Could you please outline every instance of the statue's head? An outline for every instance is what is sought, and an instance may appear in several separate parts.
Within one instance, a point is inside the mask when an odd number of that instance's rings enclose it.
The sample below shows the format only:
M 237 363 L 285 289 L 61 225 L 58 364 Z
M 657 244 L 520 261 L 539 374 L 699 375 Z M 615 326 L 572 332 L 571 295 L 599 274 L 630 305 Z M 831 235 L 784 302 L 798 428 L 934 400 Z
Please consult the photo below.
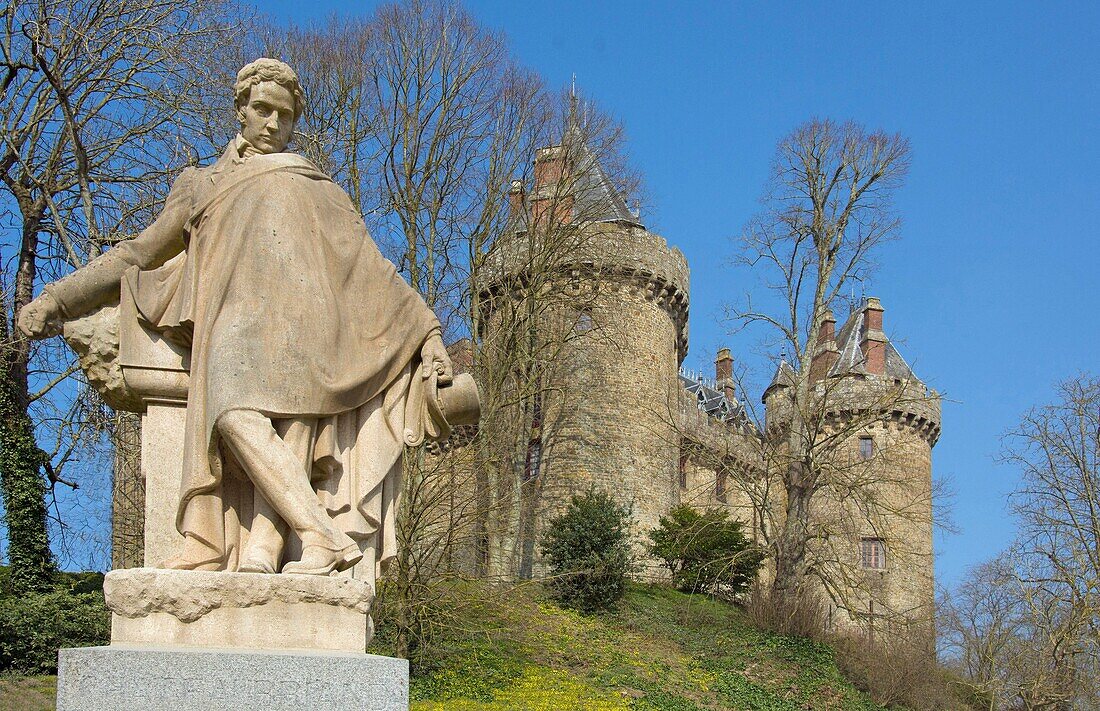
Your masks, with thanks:
M 241 124 L 241 135 L 262 153 L 276 153 L 285 150 L 290 141 L 296 121 L 304 109 L 304 95 L 296 74 L 290 66 L 276 59 L 262 58 L 249 63 L 238 72 L 235 87 L 236 115 Z

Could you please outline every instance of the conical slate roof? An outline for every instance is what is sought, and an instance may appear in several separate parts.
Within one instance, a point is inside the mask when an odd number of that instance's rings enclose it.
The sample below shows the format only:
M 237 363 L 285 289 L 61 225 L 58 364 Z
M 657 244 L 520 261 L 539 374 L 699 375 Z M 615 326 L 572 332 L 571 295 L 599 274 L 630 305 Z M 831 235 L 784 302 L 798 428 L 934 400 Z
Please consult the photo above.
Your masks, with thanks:
M 860 344 L 864 328 L 865 311 L 861 309 L 853 313 L 837 335 L 836 341 L 839 354 L 839 358 L 827 375 L 834 376 L 849 373 L 866 373 L 864 366 L 864 357 Z M 906 380 L 919 380 L 910 367 L 893 344 L 888 339 L 885 345 L 885 377 Z
M 795 385 L 796 381 L 796 375 L 791 365 L 785 359 L 781 360 L 771 381 L 761 397 L 761 402 L 765 402 L 768 395 L 774 388 L 781 387 L 789 387 Z
M 575 204 L 574 213 L 583 216 L 586 221 L 603 222 L 618 222 L 644 228 L 638 217 L 631 212 L 619 190 L 615 187 L 599 160 L 586 141 L 580 129 L 576 124 L 571 124 L 562 143 L 573 151 L 574 166 L 573 173 L 576 177 L 573 189 Z

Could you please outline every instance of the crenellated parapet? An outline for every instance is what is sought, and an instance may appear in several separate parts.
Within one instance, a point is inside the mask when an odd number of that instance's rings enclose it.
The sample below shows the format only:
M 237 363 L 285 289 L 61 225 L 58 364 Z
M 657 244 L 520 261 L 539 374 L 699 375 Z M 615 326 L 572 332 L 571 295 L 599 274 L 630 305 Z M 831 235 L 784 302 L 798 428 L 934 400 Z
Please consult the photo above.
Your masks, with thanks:
M 891 423 L 894 427 L 910 429 L 930 446 L 934 446 L 941 433 L 941 399 L 938 393 L 929 389 L 918 380 L 902 380 L 878 376 L 849 374 L 830 378 L 814 385 L 813 391 L 820 404 L 814 406 L 813 411 L 824 418 L 825 424 L 835 431 L 854 421 Z M 770 436 L 778 436 L 790 423 L 790 399 L 785 396 L 785 389 L 793 385 L 772 386 L 766 396 L 767 420 L 766 428 Z
M 941 397 L 918 380 L 900 381 L 883 377 L 869 376 L 865 378 L 843 378 L 826 391 L 819 385 L 817 389 L 820 396 L 828 397 L 829 407 L 826 412 L 827 421 L 839 426 L 854 419 L 867 420 L 872 413 L 879 421 L 911 430 L 933 447 L 941 433 Z
M 532 270 L 550 271 L 560 276 L 564 285 L 599 283 L 605 287 L 624 289 L 656 305 L 668 314 L 676 331 L 677 363 L 686 357 L 688 345 L 689 271 L 686 259 L 679 249 L 669 246 L 665 239 L 638 226 L 619 222 L 593 222 L 579 226 L 570 226 L 536 236 L 523 231 L 500 239 L 485 257 L 481 290 L 487 304 L 532 282 Z

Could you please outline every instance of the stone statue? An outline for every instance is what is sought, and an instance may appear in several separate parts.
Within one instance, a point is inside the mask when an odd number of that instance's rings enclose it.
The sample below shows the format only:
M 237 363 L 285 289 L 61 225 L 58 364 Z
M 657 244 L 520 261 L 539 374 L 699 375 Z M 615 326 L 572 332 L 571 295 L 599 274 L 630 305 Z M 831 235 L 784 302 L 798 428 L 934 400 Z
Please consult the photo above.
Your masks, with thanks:
M 32 339 L 58 334 L 62 324 L 118 299 L 121 291 L 131 295 L 139 322 L 190 354 L 177 530 L 183 535 L 182 551 L 158 566 L 179 570 L 327 575 L 348 569 L 365 557 L 371 572 L 395 554 L 394 523 L 404 447 L 438 435 L 448 426 L 438 411 L 436 391 L 452 381 L 452 368 L 435 315 L 379 252 L 347 194 L 309 161 L 286 150 L 305 98 L 294 70 L 280 61 L 259 58 L 239 71 L 235 91 L 240 131 L 213 166 L 184 170 L 172 188 L 162 212 L 151 226 L 45 290 L 19 314 L 18 327 Z

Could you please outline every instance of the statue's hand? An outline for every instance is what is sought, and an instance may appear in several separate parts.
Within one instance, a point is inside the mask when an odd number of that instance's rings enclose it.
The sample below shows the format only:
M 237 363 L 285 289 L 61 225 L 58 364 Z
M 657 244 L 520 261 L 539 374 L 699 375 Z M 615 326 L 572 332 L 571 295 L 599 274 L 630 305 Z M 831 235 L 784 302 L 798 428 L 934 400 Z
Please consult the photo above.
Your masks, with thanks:
M 60 307 L 56 301 L 48 292 L 44 292 L 20 310 L 17 321 L 18 327 L 23 334 L 32 339 L 40 339 L 61 334 L 63 326 L 63 321 Z
M 438 333 L 434 333 L 425 342 L 421 350 L 421 357 L 423 365 L 422 376 L 428 379 L 433 371 L 439 375 L 438 382 L 445 385 L 451 382 L 453 377 L 453 367 L 441 337 Z

